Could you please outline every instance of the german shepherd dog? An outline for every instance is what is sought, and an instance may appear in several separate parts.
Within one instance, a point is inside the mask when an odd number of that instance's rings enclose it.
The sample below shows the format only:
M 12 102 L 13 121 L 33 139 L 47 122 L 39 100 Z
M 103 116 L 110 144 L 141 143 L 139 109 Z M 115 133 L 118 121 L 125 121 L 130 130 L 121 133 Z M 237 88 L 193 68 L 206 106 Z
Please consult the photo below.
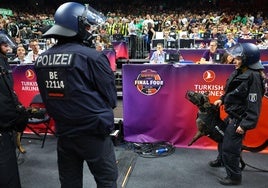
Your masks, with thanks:
M 211 103 L 208 96 L 210 92 L 200 93 L 192 91 L 187 91 L 186 93 L 186 97 L 190 102 L 198 107 L 198 111 L 196 121 L 197 129 L 198 129 L 196 133 L 192 139 L 189 143 L 188 146 L 190 146 L 196 141 L 203 136 L 207 136 L 218 143 L 222 141 L 224 135 L 225 127 L 226 129 L 226 124 L 220 117 L 220 112 L 219 107 L 218 107 Z M 265 149 L 268 145 L 268 138 L 264 143 L 259 146 L 255 147 L 249 147 L 244 145 L 242 146 L 242 150 L 246 150 L 252 152 L 259 152 Z

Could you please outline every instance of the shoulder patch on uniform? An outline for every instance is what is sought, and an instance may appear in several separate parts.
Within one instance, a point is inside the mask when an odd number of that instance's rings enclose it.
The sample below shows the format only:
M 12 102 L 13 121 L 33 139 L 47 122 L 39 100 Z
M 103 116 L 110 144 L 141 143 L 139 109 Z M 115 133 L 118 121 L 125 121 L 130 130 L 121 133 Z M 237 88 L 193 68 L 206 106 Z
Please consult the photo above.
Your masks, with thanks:
M 247 99 L 251 102 L 256 102 L 257 100 L 257 93 L 249 93 L 249 99 Z

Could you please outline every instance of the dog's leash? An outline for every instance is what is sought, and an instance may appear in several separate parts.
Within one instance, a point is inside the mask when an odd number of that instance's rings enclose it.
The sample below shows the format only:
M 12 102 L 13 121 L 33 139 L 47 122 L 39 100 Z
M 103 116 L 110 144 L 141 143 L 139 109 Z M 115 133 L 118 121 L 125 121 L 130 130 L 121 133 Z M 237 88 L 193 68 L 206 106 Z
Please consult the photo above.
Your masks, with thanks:
M 259 146 L 255 147 L 251 147 L 244 145 L 242 145 L 242 150 L 243 150 L 255 153 L 259 152 L 263 150 L 267 147 L 268 147 L 268 138 L 264 143 Z M 241 164 L 241 168 L 242 170 L 247 166 L 256 170 L 260 172 L 268 172 L 268 170 L 266 169 L 259 168 L 244 162 L 242 158 L 240 161 Z

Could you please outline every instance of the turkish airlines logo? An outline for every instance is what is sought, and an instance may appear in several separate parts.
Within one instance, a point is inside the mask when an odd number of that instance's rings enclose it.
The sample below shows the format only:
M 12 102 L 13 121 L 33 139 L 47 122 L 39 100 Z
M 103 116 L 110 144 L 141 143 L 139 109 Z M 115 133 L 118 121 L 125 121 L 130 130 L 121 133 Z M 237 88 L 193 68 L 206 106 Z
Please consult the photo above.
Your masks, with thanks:
M 203 78 L 205 82 L 210 82 L 214 81 L 216 76 L 214 71 L 210 70 L 208 70 L 203 73 Z
M 35 74 L 33 70 L 29 69 L 27 71 L 26 69 L 25 75 L 28 80 L 31 80 L 35 78 Z

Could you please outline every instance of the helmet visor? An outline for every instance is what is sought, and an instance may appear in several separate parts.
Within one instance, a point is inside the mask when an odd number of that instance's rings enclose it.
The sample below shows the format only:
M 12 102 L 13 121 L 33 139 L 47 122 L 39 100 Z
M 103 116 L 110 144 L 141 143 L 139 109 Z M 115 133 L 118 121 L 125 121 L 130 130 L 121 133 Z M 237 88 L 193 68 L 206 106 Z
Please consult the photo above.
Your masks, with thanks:
M 87 20 L 89 24 L 98 25 L 104 24 L 106 20 L 106 18 L 103 14 L 91 7 L 86 4 L 85 7 L 86 5 L 86 11 L 87 9 L 86 14 Z
M 9 45 L 10 48 L 16 48 L 17 46 L 15 42 L 13 41 L 11 37 L 3 33 L 0 33 L 0 44 L 5 44 Z
M 226 48 L 226 52 L 235 58 L 238 57 L 242 57 L 243 55 L 243 47 L 239 44 L 237 45 L 236 45 L 227 49 Z

